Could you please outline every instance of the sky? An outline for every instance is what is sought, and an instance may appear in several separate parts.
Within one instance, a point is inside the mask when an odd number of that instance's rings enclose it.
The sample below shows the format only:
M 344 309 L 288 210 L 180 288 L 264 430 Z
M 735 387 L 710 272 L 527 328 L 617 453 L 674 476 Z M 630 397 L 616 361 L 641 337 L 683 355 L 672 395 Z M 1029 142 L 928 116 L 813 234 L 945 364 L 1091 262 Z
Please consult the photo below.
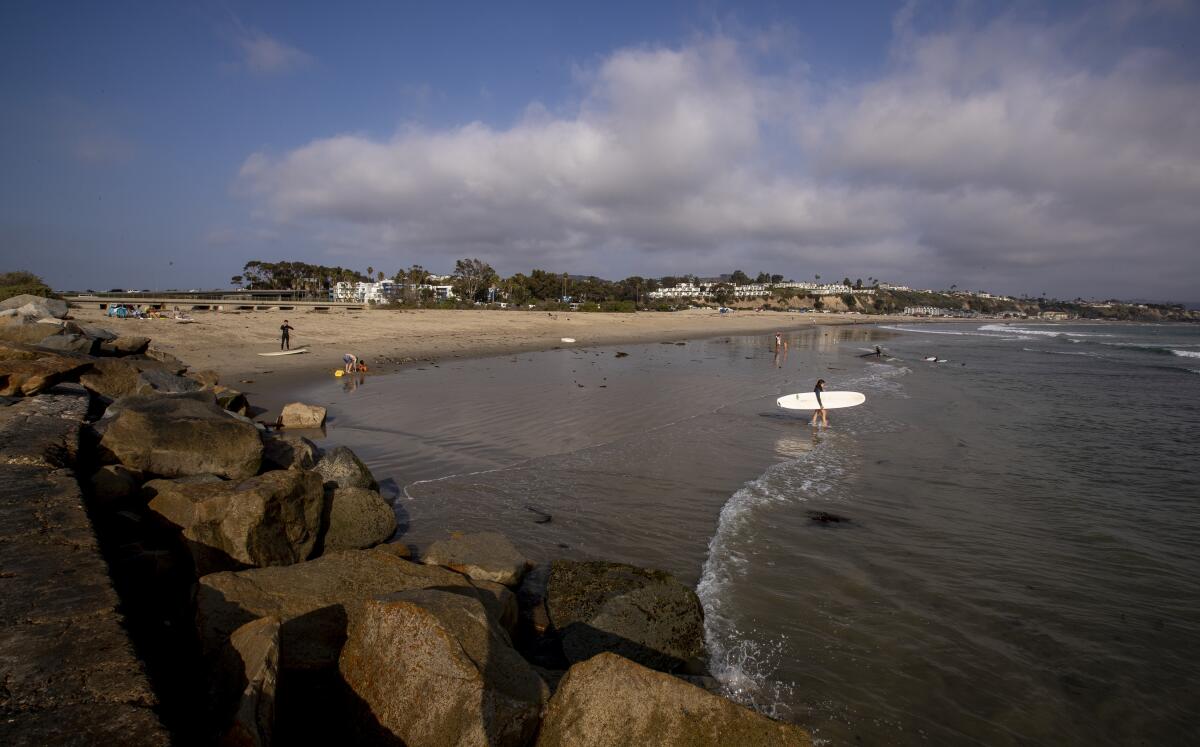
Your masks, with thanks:
M 248 260 L 296 260 L 393 273 L 412 264 L 448 273 L 458 258 L 479 257 L 506 275 L 535 268 L 610 278 L 765 271 L 797 279 L 876 278 L 920 287 L 974 289 L 1018 295 L 1196 301 L 1200 276 L 1200 0 L 1057 2 L 681 2 L 536 3 L 68 2 L 11 0 L 0 6 L 0 270 L 30 269 L 58 289 L 225 288 Z

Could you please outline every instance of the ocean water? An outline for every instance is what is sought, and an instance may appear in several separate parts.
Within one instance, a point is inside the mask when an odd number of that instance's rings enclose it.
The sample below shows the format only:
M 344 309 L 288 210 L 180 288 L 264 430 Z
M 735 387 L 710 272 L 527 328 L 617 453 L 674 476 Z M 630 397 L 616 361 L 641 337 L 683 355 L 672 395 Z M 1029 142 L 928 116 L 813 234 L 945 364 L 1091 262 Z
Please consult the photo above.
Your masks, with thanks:
M 608 348 L 575 347 L 509 357 L 439 363 L 363 380 L 330 379 L 301 395 L 330 405 L 329 441 L 356 449 L 396 499 L 403 540 L 419 548 L 454 531 L 500 530 L 539 563 L 557 557 L 609 559 L 662 568 L 695 585 L 704 606 L 712 669 L 731 697 L 771 715 L 804 724 L 825 744 L 1193 744 L 1200 693 L 1200 328 L 1173 325 L 980 323 L 823 329 L 789 334 L 786 354 L 775 354 L 768 337 L 731 337 Z M 803 415 L 775 408 L 776 396 L 810 389 L 819 376 L 830 390 L 862 391 L 866 405 L 830 412 L 830 428 L 814 430 Z M 843 522 L 815 521 L 814 512 L 837 515 Z M 861 357 L 879 344 L 887 358 Z

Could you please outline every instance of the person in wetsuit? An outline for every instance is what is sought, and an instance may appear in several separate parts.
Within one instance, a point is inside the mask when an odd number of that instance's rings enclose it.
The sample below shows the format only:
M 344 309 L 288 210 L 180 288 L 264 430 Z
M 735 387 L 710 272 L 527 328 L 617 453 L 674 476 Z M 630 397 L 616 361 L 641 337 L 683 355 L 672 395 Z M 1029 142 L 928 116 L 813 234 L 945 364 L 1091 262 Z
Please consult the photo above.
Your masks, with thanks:
M 822 402 L 821 395 L 824 390 L 825 383 L 825 379 L 819 379 L 816 383 L 814 389 L 814 393 L 816 397 L 819 409 L 815 410 L 812 418 L 811 425 L 815 427 L 819 416 L 822 422 L 823 427 L 828 427 L 827 416 L 827 412 L 824 407 Z
M 286 318 L 280 328 L 281 332 L 281 350 L 290 350 L 290 331 L 294 329 L 289 323 Z

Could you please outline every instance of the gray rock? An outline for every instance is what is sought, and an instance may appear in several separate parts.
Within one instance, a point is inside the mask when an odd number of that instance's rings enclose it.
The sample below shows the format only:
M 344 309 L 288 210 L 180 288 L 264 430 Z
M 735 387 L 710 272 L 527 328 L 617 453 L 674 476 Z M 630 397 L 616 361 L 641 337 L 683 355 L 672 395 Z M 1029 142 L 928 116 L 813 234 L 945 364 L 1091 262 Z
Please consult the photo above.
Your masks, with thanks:
M 577 745 L 604 747 L 623 745 L 753 745 L 788 747 L 812 747 L 811 736 L 798 726 L 772 720 L 672 676 L 653 671 L 614 654 L 605 653 L 571 667 L 559 684 L 545 711 L 536 747 L 573 747 Z
M 512 587 L 517 586 L 530 564 L 503 535 L 491 531 L 473 534 L 456 535 L 446 540 L 434 542 L 421 558 L 423 563 L 443 566 L 467 575 L 475 579 L 503 584 Z
M 496 625 L 478 600 L 445 591 L 420 590 L 361 600 L 351 614 L 346 644 L 340 655 L 339 669 L 347 685 L 363 702 L 380 725 L 405 744 L 482 745 L 513 747 L 529 743 L 537 729 L 540 709 L 549 696 L 548 688 L 525 660 L 513 650 L 507 634 Z
M 169 480 L 153 480 L 143 487 L 148 509 L 168 524 L 178 529 L 192 557 L 198 575 L 250 566 L 270 566 L 287 565 L 305 560 L 310 556 L 318 538 L 324 497 L 321 481 L 315 473 L 296 470 L 271 471 L 240 482 L 181 483 Z
M 243 625 L 232 634 L 222 662 L 221 680 L 224 690 L 217 695 L 217 712 L 222 715 L 232 713 L 220 720 L 230 724 L 221 738 L 221 744 L 260 747 L 269 746 L 273 740 L 280 643 L 280 621 L 273 617 L 264 617 Z
M 139 378 L 142 372 L 153 371 L 175 374 L 170 366 L 153 360 L 130 357 L 123 358 L 93 358 L 87 371 L 80 376 L 80 382 L 104 401 L 111 402 L 117 399 L 134 394 L 140 386 L 146 386 Z
M 48 336 L 36 344 L 40 347 L 54 351 L 76 353 L 84 355 L 94 355 L 98 348 L 98 341 L 81 334 L 68 333 L 66 334 Z
M 551 625 L 561 636 L 563 652 L 569 661 L 579 662 L 605 651 L 614 652 L 651 668 L 672 672 L 702 673 L 705 654 L 702 609 L 694 591 L 680 583 L 668 573 L 622 564 L 599 562 L 556 561 L 551 565 L 546 594 L 546 607 Z
M 339 487 L 357 487 L 378 490 L 378 485 L 370 471 L 362 461 L 348 447 L 340 446 L 324 454 L 313 469 L 322 475 L 327 484 L 334 483 Z
M 326 491 L 323 544 L 321 552 L 332 552 L 342 550 L 365 549 L 386 541 L 396 532 L 397 524 L 393 510 L 382 498 L 378 492 L 364 488 L 331 488 Z
M 159 368 L 139 371 L 133 393 L 139 395 L 152 395 L 158 393 L 169 393 L 174 394 L 198 391 L 203 388 L 201 384 L 195 380 L 187 377 L 175 375 Z
M 324 426 L 327 411 L 325 407 L 295 402 L 284 405 L 280 417 L 281 427 L 288 428 L 315 429 Z
M 136 335 L 120 335 L 116 339 L 103 341 L 100 346 L 100 352 L 105 355 L 120 356 L 142 354 L 149 348 L 150 338 Z
M 211 389 L 219 406 L 226 410 L 243 416 L 247 416 L 249 412 L 249 404 L 245 395 L 241 392 L 218 384 L 211 387 Z
M 0 310 L 18 310 L 30 304 L 40 307 L 38 316 L 62 318 L 68 314 L 68 305 L 66 301 L 27 294 L 23 294 L 8 298 L 0 302 Z
M 263 447 L 255 425 L 236 420 L 211 401 L 211 393 L 207 393 L 209 402 L 202 399 L 204 391 L 193 394 L 126 397 L 109 407 L 114 416 L 104 418 L 100 446 L 101 456 L 135 470 L 162 477 L 173 477 L 209 473 L 230 479 L 245 479 L 258 473 Z
M 187 370 L 186 364 L 171 353 L 151 347 L 143 353 L 146 358 L 161 363 L 165 368 L 173 373 L 180 374 Z
M 109 329 L 95 325 L 81 324 L 75 324 L 79 332 L 92 339 L 102 341 L 115 340 L 119 335 Z
M 196 381 L 204 388 L 214 388 L 219 385 L 220 379 L 219 375 L 216 371 L 210 370 L 203 370 L 201 371 L 189 371 L 186 376 Z
M 313 469 L 319 456 L 319 450 L 313 442 L 299 435 L 278 433 L 268 433 L 263 436 L 264 451 L 263 456 L 263 466 L 275 469 Z

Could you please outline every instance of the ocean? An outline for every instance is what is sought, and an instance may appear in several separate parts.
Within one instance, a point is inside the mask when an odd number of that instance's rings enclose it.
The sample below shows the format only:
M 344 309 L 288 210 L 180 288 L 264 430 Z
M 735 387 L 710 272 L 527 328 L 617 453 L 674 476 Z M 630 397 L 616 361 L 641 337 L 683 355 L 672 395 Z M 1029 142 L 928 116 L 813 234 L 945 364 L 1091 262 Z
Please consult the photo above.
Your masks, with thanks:
M 453 531 L 500 530 L 537 563 L 560 557 L 606 559 L 665 569 L 696 588 L 704 607 L 711 668 L 730 696 L 767 714 L 805 724 L 822 744 L 1194 744 L 1200 698 L 1200 328 L 1185 325 L 982 323 L 835 327 L 786 334 L 787 352 L 775 353 L 770 336 L 730 337 L 599 348 L 579 344 L 539 353 L 425 364 L 390 375 L 329 380 L 299 395 L 330 407 L 329 442 L 354 448 L 394 497 L 403 541 L 419 549 Z M 805 415 L 776 408 L 776 396 L 810 390 L 817 378 L 868 397 L 861 407 L 831 411 L 828 429 L 812 429 Z M 878 344 L 886 357 L 865 357 Z

